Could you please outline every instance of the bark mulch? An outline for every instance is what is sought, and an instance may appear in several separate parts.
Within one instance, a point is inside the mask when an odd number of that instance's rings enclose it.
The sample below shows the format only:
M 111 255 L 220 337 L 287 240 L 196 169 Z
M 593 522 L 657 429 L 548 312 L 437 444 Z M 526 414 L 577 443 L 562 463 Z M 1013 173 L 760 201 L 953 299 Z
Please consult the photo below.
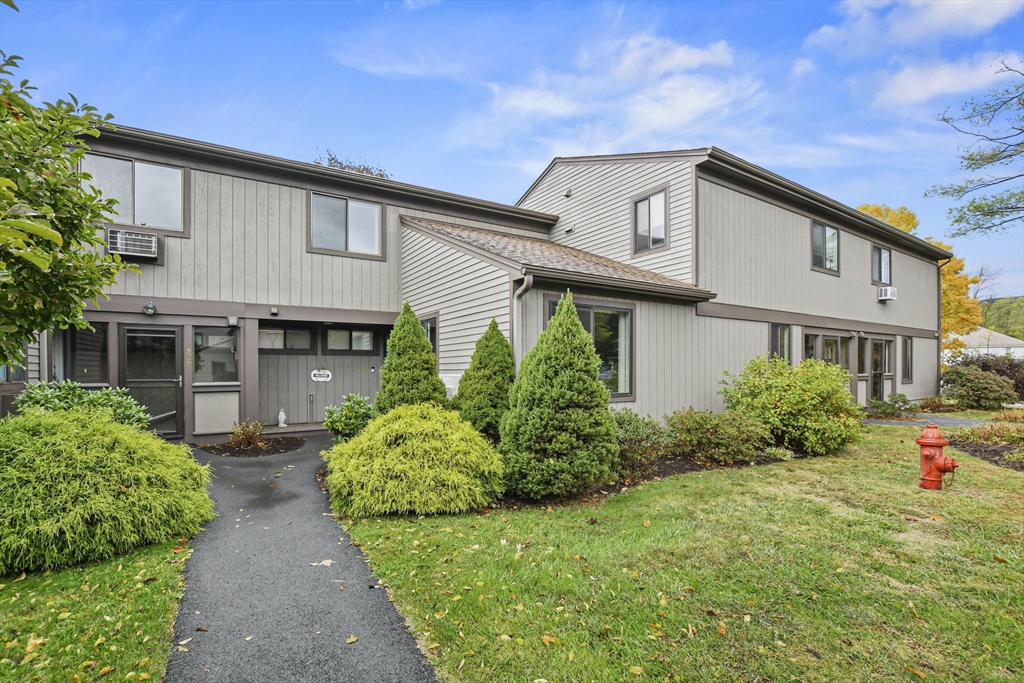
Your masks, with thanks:
M 1024 461 L 1006 461 L 1005 456 L 1014 451 L 1022 448 L 1020 446 L 1003 444 L 992 444 L 951 440 L 951 445 L 957 449 L 1001 467 L 1024 472 Z
M 247 458 L 273 455 L 291 452 L 300 449 L 306 441 L 306 437 L 293 436 L 265 437 L 262 447 L 239 448 L 228 443 L 219 444 L 200 445 L 201 449 L 210 453 L 227 457 L 243 457 Z

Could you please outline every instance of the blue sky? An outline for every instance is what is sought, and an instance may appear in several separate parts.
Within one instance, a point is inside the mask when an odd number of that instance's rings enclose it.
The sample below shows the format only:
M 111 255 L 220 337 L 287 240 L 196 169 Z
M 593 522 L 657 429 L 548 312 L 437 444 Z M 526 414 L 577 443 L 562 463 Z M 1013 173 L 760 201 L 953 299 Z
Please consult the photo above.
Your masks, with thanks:
M 39 88 L 39 100 L 55 99 L 68 93 L 115 115 L 115 122 L 301 160 L 313 160 L 324 149 L 386 168 L 398 180 L 508 203 L 514 202 L 554 156 L 717 146 L 850 205 L 872 202 L 909 206 L 922 219 L 919 234 L 940 237 L 947 231 L 947 200 L 922 196 L 930 186 L 959 178 L 957 149 L 967 141 L 935 117 L 1007 81 L 996 72 L 1000 57 L 1019 63 L 1024 52 L 1024 2 L 697 2 L 651 3 L 287 2 L 45 2 L 21 0 L 19 14 L 0 7 L 0 49 L 25 58 L 20 75 Z M 991 295 L 1024 295 L 1024 229 L 992 236 L 950 240 L 971 271 L 984 264 L 1004 270 Z

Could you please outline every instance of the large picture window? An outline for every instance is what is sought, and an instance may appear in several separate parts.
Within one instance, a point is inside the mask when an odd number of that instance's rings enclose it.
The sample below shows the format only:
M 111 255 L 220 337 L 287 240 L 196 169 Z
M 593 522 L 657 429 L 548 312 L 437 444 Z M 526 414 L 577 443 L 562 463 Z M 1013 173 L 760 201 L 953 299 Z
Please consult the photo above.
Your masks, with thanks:
M 633 208 L 634 240 L 633 250 L 635 254 L 667 246 L 667 193 L 664 189 L 634 202 Z
M 874 245 L 872 247 L 872 278 L 875 283 L 887 285 L 891 285 L 891 250 L 887 248 Z
M 237 339 L 237 329 L 228 327 L 194 327 L 194 348 L 195 358 L 193 383 L 218 382 L 239 382 Z
M 817 269 L 837 273 L 839 272 L 839 232 L 836 228 L 815 222 L 812 226 L 812 266 Z
M 184 226 L 183 197 L 184 173 L 181 168 L 95 154 L 86 154 L 82 159 L 81 170 L 92 175 L 92 180 L 85 182 L 101 191 L 104 198 L 113 198 L 119 201 L 114 214 L 107 217 L 113 223 L 176 231 L 182 231 Z
M 372 203 L 317 193 L 311 193 L 311 219 L 310 230 L 311 248 L 334 252 L 344 252 L 380 256 L 381 252 L 382 208 L 380 204 Z
M 577 312 L 585 330 L 590 334 L 601 362 L 599 377 L 613 396 L 623 396 L 632 394 L 632 311 L 613 307 L 606 307 L 599 305 L 575 304 Z M 548 319 L 554 315 L 558 301 L 549 301 Z

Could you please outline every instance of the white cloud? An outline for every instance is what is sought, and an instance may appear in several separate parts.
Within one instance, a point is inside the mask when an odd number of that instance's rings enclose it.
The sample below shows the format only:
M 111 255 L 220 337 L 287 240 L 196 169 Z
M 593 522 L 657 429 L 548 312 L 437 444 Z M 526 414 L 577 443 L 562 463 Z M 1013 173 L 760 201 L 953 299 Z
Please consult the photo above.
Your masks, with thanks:
M 875 104 L 882 107 L 923 103 L 938 95 L 960 95 L 984 90 L 1001 81 L 1015 75 L 1011 73 L 999 73 L 1001 56 L 994 53 L 983 53 L 955 62 L 942 62 L 907 66 L 887 79 L 875 97 Z M 1019 61 L 1021 57 L 1014 55 L 1007 58 L 1011 62 Z
M 343 66 L 379 76 L 392 77 L 437 78 L 460 79 L 465 76 L 465 69 L 462 63 L 450 59 L 426 49 L 406 54 L 389 53 L 381 54 L 378 48 L 370 45 L 374 40 L 366 43 L 355 44 L 333 52 L 334 59 Z
M 1019 0 L 947 0 L 940 2 L 932 0 L 905 0 L 901 2 L 882 0 L 871 2 L 844 0 L 839 9 L 844 16 L 842 22 L 836 25 L 826 25 L 811 33 L 804 45 L 832 49 L 846 56 L 853 56 L 876 52 L 880 46 L 922 43 L 946 37 L 971 37 L 984 33 L 1009 18 L 1020 14 L 1022 6 Z
M 488 84 L 493 97 L 482 110 L 463 117 L 452 132 L 451 139 L 456 146 L 470 145 L 495 148 L 506 144 L 531 149 L 545 157 L 683 147 L 683 141 L 696 137 L 698 127 L 752 106 L 760 97 L 761 82 L 749 76 L 721 73 L 733 65 L 734 53 L 724 40 L 699 48 L 645 32 L 579 49 L 572 67 L 562 72 L 540 68 L 521 82 Z M 515 162 L 533 168 L 538 160 Z
M 798 79 L 815 71 L 816 71 L 816 65 L 811 59 L 801 58 L 795 61 L 792 66 L 789 75 L 790 79 Z
M 404 4 L 407 9 L 414 11 L 430 5 L 438 3 L 441 0 L 405 0 Z

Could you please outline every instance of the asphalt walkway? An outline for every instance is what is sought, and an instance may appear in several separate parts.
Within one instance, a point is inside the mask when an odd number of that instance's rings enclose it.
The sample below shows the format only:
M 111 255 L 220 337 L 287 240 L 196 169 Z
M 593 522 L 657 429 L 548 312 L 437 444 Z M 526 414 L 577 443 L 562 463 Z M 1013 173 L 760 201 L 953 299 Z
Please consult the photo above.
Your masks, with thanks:
M 990 423 L 987 421 L 948 416 L 938 413 L 934 414 L 930 413 L 919 413 L 914 416 L 915 420 L 890 420 L 870 418 L 862 420 L 863 423 L 896 426 L 904 425 L 908 426 L 921 425 L 923 427 L 930 423 L 934 424 L 941 428 L 952 428 L 967 427 Z
M 388 596 L 372 575 L 363 556 L 332 517 L 328 499 L 316 483 L 315 472 L 323 463 L 318 452 L 330 445 L 328 436 L 311 437 L 300 451 L 259 458 L 227 458 L 195 450 L 196 460 L 213 465 L 214 482 L 211 492 L 219 516 L 194 540 L 194 552 L 185 569 L 186 590 L 179 607 L 166 682 L 171 683 L 271 683 L 304 682 L 403 683 L 436 682 L 436 677 Z

